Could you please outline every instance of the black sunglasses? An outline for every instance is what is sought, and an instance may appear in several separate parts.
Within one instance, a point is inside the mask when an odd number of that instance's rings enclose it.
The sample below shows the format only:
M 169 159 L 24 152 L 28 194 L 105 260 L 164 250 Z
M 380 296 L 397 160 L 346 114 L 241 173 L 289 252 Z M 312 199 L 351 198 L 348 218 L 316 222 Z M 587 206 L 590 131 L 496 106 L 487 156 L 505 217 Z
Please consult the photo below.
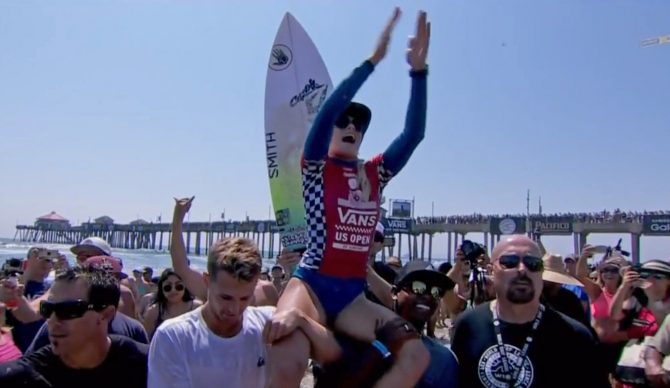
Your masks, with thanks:
M 416 280 L 411 282 L 410 286 L 403 288 L 408 292 L 418 295 L 424 295 L 428 294 L 432 295 L 436 299 L 440 298 L 445 292 L 439 287 L 435 286 L 430 287 L 423 281 Z
M 500 264 L 503 268 L 510 269 L 517 268 L 522 261 L 524 265 L 530 272 L 537 272 L 543 270 L 543 262 L 541 258 L 533 256 L 524 256 L 522 257 L 518 255 L 502 255 L 498 260 Z
M 168 284 L 163 286 L 163 290 L 166 294 L 167 293 L 172 291 L 172 285 Z M 174 287 L 176 291 L 180 292 L 184 290 L 184 286 L 182 284 L 178 284 L 174 286 Z
M 640 278 L 644 279 L 648 279 L 661 280 L 669 279 L 668 275 L 663 274 L 659 273 L 645 271 L 641 271 L 639 274 Z
M 619 274 L 620 270 L 619 268 L 615 267 L 606 267 L 600 270 L 602 271 L 599 272 L 604 273 Z
M 72 301 L 68 301 L 53 303 L 55 302 L 44 301 L 40 301 L 39 312 L 44 319 L 48 319 L 55 313 L 56 317 L 61 320 L 69 320 L 79 318 L 83 316 L 88 310 L 100 311 L 107 307 L 107 305 L 95 305 L 83 300 L 76 300 Z
M 357 132 L 362 132 L 364 123 L 362 123 L 358 120 L 349 116 L 345 115 L 341 115 L 335 122 L 335 126 L 341 129 L 345 129 L 351 124 L 353 124 Z

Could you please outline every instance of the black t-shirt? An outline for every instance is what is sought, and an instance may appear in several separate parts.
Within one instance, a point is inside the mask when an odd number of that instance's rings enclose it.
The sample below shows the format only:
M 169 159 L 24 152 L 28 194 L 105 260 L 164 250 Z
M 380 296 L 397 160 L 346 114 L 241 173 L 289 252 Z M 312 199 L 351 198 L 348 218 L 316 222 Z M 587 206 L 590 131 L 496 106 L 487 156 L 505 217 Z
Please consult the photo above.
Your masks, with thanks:
M 521 371 L 514 386 L 519 388 L 582 387 L 609 387 L 605 374 L 596 365 L 596 340 L 586 327 L 578 322 L 548 307 L 539 326 L 533 335 L 533 339 Z M 489 302 L 464 313 L 456 323 L 452 346 L 460 365 L 461 387 L 473 388 L 478 387 L 506 387 L 506 382 L 499 377 L 503 371 L 501 355 L 497 343 Z M 532 321 L 524 324 L 512 324 L 501 321 L 501 331 L 508 360 L 517 365 L 526 337 L 532 332 Z
M 576 294 L 569 290 L 562 287 L 560 287 L 555 295 L 544 296 L 543 303 L 557 311 L 579 322 L 588 327 L 590 324 L 583 306 Z
M 51 344 L 16 361 L 0 365 L 0 387 L 48 387 L 57 388 L 61 387 L 130 388 L 143 388 L 147 386 L 147 375 L 148 345 L 139 343 L 123 336 L 111 336 L 111 345 L 108 355 L 101 365 L 92 369 L 72 369 L 64 365 L 58 356 L 54 355 Z

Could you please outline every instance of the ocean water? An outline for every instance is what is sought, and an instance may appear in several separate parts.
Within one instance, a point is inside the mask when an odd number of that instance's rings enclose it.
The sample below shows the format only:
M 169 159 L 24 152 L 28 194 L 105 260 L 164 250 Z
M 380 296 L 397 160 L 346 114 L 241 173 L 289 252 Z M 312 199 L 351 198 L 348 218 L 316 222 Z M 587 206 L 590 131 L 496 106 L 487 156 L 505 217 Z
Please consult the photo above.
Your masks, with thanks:
M 161 251 L 144 249 L 136 250 L 113 248 L 112 252 L 114 256 L 122 259 L 125 273 L 130 274 L 134 268 L 139 267 L 149 266 L 153 268 L 155 274 L 159 274 L 163 269 L 171 267 L 171 259 L 169 253 L 165 250 Z M 70 251 L 71 245 L 32 243 L 15 241 L 9 238 L 0 238 L 0 264 L 4 263 L 6 259 L 13 258 L 25 258 L 30 247 L 36 245 L 42 246 L 51 249 L 57 249 L 60 253 L 64 253 L 72 266 L 75 262 L 75 257 Z M 191 262 L 191 267 L 200 271 L 205 271 L 207 257 L 202 255 L 199 256 L 191 253 L 188 256 Z M 263 252 L 264 257 L 263 262 L 264 267 L 271 268 L 277 261 L 273 258 L 269 258 L 269 252 Z M 434 259 L 430 262 L 436 267 L 446 259 Z M 402 256 L 402 263 L 408 262 L 408 255 L 406 254 Z M 381 255 L 378 255 L 377 260 L 381 260 Z
M 133 250 L 113 248 L 112 252 L 114 256 L 123 260 L 124 272 L 130 274 L 134 268 L 138 267 L 151 266 L 157 276 L 163 269 L 171 267 L 171 259 L 168 251 L 140 250 Z M 44 246 L 50 249 L 58 249 L 60 253 L 65 254 L 71 265 L 75 264 L 75 257 L 70 251 L 71 245 L 53 244 L 41 244 L 13 241 L 12 239 L 0 238 L 0 264 L 11 258 L 25 258 L 30 247 L 34 245 Z M 193 254 L 189 254 L 192 268 L 202 271 L 206 268 L 207 256 L 197 256 Z M 263 259 L 264 266 L 270 267 L 275 264 L 275 259 Z

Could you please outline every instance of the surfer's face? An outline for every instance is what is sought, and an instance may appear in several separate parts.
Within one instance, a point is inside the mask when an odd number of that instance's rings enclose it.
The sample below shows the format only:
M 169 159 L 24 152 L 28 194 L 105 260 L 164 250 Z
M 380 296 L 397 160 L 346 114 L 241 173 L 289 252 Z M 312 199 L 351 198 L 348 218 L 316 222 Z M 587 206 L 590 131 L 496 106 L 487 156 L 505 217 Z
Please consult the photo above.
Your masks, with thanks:
M 329 149 L 329 156 L 347 160 L 350 159 L 357 159 L 360 146 L 363 136 L 362 132 L 357 126 L 354 119 L 348 115 L 346 120 L 338 120 L 335 126 Z

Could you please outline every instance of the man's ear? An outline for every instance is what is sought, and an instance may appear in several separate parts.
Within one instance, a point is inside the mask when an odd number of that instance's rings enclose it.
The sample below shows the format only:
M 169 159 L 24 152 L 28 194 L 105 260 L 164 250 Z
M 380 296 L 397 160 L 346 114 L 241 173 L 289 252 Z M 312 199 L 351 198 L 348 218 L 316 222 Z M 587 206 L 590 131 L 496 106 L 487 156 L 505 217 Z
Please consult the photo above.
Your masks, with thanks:
M 206 287 L 208 288 L 210 284 L 211 279 L 211 275 L 207 272 L 203 272 L 203 279 Z
M 116 312 L 116 308 L 113 306 L 108 306 L 100 312 L 104 320 L 108 322 L 112 321 L 114 319 Z

